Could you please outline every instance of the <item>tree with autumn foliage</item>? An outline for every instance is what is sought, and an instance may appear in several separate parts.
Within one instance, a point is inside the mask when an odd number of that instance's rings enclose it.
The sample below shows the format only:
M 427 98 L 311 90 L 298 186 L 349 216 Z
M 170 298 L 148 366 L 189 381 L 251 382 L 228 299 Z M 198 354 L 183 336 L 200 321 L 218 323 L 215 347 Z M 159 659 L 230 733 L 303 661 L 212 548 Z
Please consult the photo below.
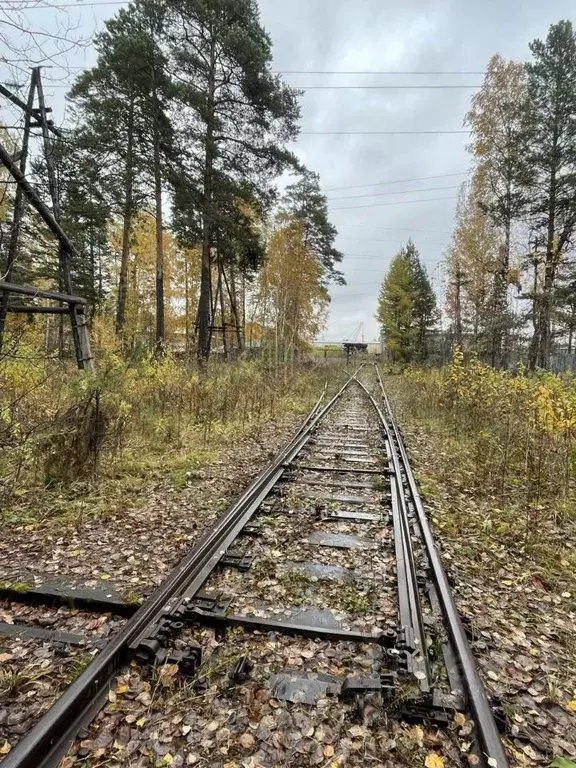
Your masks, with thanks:
M 481 170 L 477 170 L 470 181 L 463 184 L 460 190 L 456 213 L 456 224 L 445 262 L 447 276 L 446 307 L 448 317 L 452 320 L 452 335 L 456 346 L 478 352 L 485 352 L 490 350 L 489 330 L 493 312 L 494 276 L 499 267 L 498 238 L 495 226 L 487 216 L 482 204 L 485 199 L 486 179 Z
M 291 217 L 282 216 L 276 221 L 274 230 L 268 242 L 266 261 L 259 274 L 253 302 L 251 324 L 258 329 L 263 344 L 270 352 L 276 363 L 291 359 L 300 351 L 306 348 L 324 327 L 329 297 L 323 284 L 324 270 L 319 263 L 313 250 L 307 247 L 305 228 L 302 221 Z
M 507 362 L 508 338 L 513 322 L 509 311 L 507 294 L 511 264 L 511 245 L 513 226 L 525 214 L 528 201 L 529 166 L 526 161 L 527 141 L 526 123 L 528 106 L 526 69 L 522 63 L 504 60 L 498 53 L 490 59 L 481 89 L 474 95 L 466 120 L 472 131 L 471 150 L 474 156 L 482 186 L 481 196 L 477 194 L 477 205 L 486 213 L 492 226 L 491 233 L 498 241 L 498 247 L 493 255 L 496 261 L 493 266 L 490 352 L 492 365 L 499 368 Z M 480 224 L 479 213 L 475 224 Z

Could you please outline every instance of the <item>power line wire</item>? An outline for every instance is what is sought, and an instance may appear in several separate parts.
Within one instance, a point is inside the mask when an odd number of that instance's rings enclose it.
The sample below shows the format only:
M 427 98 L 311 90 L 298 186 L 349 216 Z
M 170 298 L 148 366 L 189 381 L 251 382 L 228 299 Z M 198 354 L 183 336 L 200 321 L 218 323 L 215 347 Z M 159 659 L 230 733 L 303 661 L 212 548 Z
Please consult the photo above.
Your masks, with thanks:
M 481 70 L 475 71 L 428 71 L 424 70 L 418 71 L 395 71 L 363 70 L 346 71 L 336 70 L 295 70 L 279 69 L 274 71 L 281 74 L 302 74 L 325 75 L 361 75 L 410 76 L 428 76 L 449 75 L 453 76 L 460 75 L 467 76 L 484 75 L 485 71 Z
M 390 244 L 398 244 L 403 242 L 403 238 L 393 239 L 369 238 L 361 238 L 338 235 L 339 240 L 351 240 L 357 242 L 378 242 Z M 435 242 L 431 242 L 426 239 L 428 238 L 422 238 L 422 241 L 427 243 L 432 246 L 436 245 L 437 246 L 449 245 L 449 241 Z
M 318 90 L 413 90 L 444 89 L 458 89 L 473 90 L 481 88 L 483 84 L 463 85 L 455 85 L 451 84 L 447 85 L 358 85 L 330 86 L 317 85 L 311 86 L 295 84 L 290 84 L 291 87 L 297 90 L 309 91 Z M 53 85 L 50 87 L 69 87 L 65 84 Z M 13 9 L 2 8 L 0 5 L 0 10 L 11 10 Z M 50 6 L 53 8 L 59 6 Z
M 408 85 L 311 85 L 313 86 L 295 84 L 291 83 L 291 87 L 305 91 L 318 90 L 427 90 L 448 89 L 473 90 L 481 88 L 483 84 L 430 84 Z
M 332 208 L 332 212 L 343 210 L 353 210 L 367 208 L 380 207 L 398 205 L 405 205 L 417 203 L 433 202 L 447 200 L 453 200 L 457 199 L 456 195 L 451 197 L 444 197 L 423 199 L 419 200 L 403 201 L 399 201 L 383 203 L 364 205 L 352 207 L 349 206 L 345 207 Z
M 369 184 L 364 184 L 334 188 L 328 188 L 323 191 L 327 193 L 335 191 L 340 191 L 350 189 L 357 189 L 372 186 L 380 186 L 415 182 L 417 181 L 451 177 L 463 175 L 467 175 L 468 171 L 464 172 L 444 174 L 407 179 L 373 183 Z
M 339 200 L 346 200 L 363 199 L 369 197 L 373 197 L 397 195 L 411 194 L 424 192 L 446 190 L 458 189 L 460 185 L 450 185 L 452 186 L 447 186 L 432 188 L 409 190 L 393 191 L 381 193 L 372 193 L 360 195 L 326 198 L 328 202 Z
M 472 132 L 468 130 L 446 130 L 412 131 L 400 130 L 398 131 L 301 131 L 299 135 L 310 135 L 321 136 L 332 135 L 336 136 L 351 135 L 424 135 L 447 134 L 469 134 Z
M 374 225 L 342 223 L 334 226 L 338 227 L 366 228 L 393 231 L 403 231 L 424 233 L 428 233 L 449 235 L 453 234 L 449 231 L 444 231 L 424 229 L 417 229 L 410 227 L 386 227 Z

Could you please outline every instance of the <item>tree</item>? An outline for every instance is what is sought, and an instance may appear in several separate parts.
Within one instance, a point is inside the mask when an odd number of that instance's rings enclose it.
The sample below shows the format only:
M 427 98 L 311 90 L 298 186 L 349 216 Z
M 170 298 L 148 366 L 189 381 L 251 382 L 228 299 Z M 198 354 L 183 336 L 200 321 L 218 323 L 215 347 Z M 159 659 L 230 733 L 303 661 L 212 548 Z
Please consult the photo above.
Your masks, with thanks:
M 318 263 L 315 255 L 306 242 L 304 223 L 297 219 L 281 216 L 276 224 L 276 228 L 268 244 L 266 262 L 259 274 L 255 299 L 255 317 L 265 342 L 271 347 L 276 364 L 292 358 L 297 350 L 302 349 L 315 338 L 324 325 L 329 298 L 323 283 L 324 270 Z
M 270 38 L 261 26 L 255 0 L 168 0 L 169 28 L 168 34 L 171 63 L 178 86 L 179 99 L 182 105 L 179 129 L 186 178 L 197 184 L 202 246 L 202 273 L 197 319 L 199 361 L 209 357 L 212 314 L 210 297 L 212 253 L 223 203 L 228 206 L 230 182 L 242 180 L 253 198 L 259 198 L 259 189 L 266 189 L 272 177 L 296 162 L 284 145 L 296 136 L 299 112 L 295 92 L 271 72 L 272 55 Z
M 414 355 L 420 362 L 427 358 L 427 339 L 430 331 L 435 325 L 437 318 L 437 307 L 436 296 L 429 280 L 427 272 L 420 259 L 419 253 L 410 238 L 403 251 L 410 276 L 413 295 L 413 316 L 416 332 L 414 343 Z
M 527 158 L 533 182 L 530 188 L 531 205 L 530 209 L 535 235 L 535 250 L 541 253 L 544 270 L 535 295 L 534 331 L 530 352 L 530 366 L 548 367 L 551 348 L 551 324 L 554 306 L 554 290 L 559 266 L 575 232 L 576 224 L 576 135 L 575 124 L 576 104 L 576 37 L 571 21 L 562 21 L 550 27 L 546 41 L 535 40 L 530 44 L 533 60 L 526 66 L 528 82 L 528 149 Z
M 466 120 L 472 131 L 472 141 L 470 148 L 483 175 L 484 185 L 484 197 L 479 203 L 496 227 L 503 242 L 499 248 L 494 275 L 492 294 L 493 307 L 491 349 L 492 365 L 499 367 L 505 363 L 507 355 L 507 339 L 510 329 L 510 314 L 508 310 L 507 292 L 511 253 L 511 235 L 513 223 L 522 217 L 526 209 L 530 174 L 526 161 L 527 139 L 527 99 L 526 72 L 523 64 L 505 60 L 497 53 L 490 59 L 482 87 L 473 98 Z
M 333 246 L 337 235 L 337 229 L 329 222 L 327 201 L 325 196 L 320 190 L 320 184 L 319 175 L 311 171 L 305 170 L 297 182 L 287 187 L 282 203 L 281 210 L 288 215 L 292 216 L 303 223 L 305 246 L 310 249 L 319 263 L 324 268 L 327 282 L 332 281 L 342 285 L 346 283 L 343 276 L 335 266 L 342 262 L 344 255 Z
M 413 356 L 415 343 L 418 332 L 414 319 L 415 293 L 412 277 L 404 249 L 401 249 L 393 259 L 381 287 L 378 300 L 377 320 L 379 321 L 388 351 L 395 362 L 410 362 Z
M 147 185 L 151 182 L 155 204 L 156 228 L 156 343 L 161 344 L 164 335 L 163 216 L 162 208 L 163 166 L 171 155 L 172 129 L 167 114 L 171 85 L 166 69 L 166 59 L 159 43 L 163 31 L 164 17 L 163 5 L 153 0 L 138 0 L 106 22 L 104 31 L 97 36 L 95 46 L 98 52 L 97 66 L 81 74 L 71 91 L 79 123 L 75 143 L 92 156 L 96 155 L 101 170 L 100 187 L 110 197 L 123 218 L 122 250 L 118 284 L 116 327 L 121 334 L 125 323 L 128 273 L 133 222 L 137 210 L 143 206 L 149 193 Z
M 445 262 L 448 281 L 446 296 L 447 315 L 453 319 L 453 335 L 455 344 L 460 347 L 468 346 L 475 352 L 485 352 L 489 349 L 491 321 L 493 310 L 492 302 L 494 274 L 498 268 L 498 241 L 496 229 L 480 203 L 484 200 L 485 180 L 481 168 L 477 168 L 470 182 L 462 185 L 456 211 L 456 224 Z

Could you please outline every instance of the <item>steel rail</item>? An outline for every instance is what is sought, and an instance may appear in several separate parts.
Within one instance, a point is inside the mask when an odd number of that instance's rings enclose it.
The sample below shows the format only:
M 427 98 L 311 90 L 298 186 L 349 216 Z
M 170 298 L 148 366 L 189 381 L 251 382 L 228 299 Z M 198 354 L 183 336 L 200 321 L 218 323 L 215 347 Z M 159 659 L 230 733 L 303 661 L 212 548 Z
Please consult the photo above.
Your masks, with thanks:
M 491 768 L 508 768 L 509 765 L 487 696 L 454 601 L 448 581 L 434 542 L 433 536 L 411 467 L 405 446 L 383 385 L 379 370 L 376 365 L 377 376 L 390 427 L 395 435 L 426 549 L 447 627 L 458 657 L 469 703 L 475 722 L 479 741 Z
M 362 366 L 345 383 L 324 407 L 320 407 L 325 394 L 325 390 L 295 435 L 212 527 L 197 543 L 188 555 L 175 568 L 81 675 L 74 681 L 28 733 L 3 760 L 2 768 L 56 768 L 81 727 L 86 727 L 104 703 L 103 698 L 116 671 L 127 658 L 136 640 L 163 615 L 171 602 L 200 578 L 209 564 L 225 554 L 222 545 L 230 535 L 230 530 L 238 528 L 239 520 L 249 518 L 311 436 L 313 430 L 341 397 Z
M 355 379 L 373 406 L 386 436 L 393 467 L 391 478 L 393 524 L 398 574 L 398 591 L 401 625 L 411 629 L 414 636 L 414 645 L 417 651 L 413 656 L 413 665 L 422 693 L 430 692 L 430 674 L 422 609 L 420 601 L 415 561 L 410 532 L 408 514 L 402 483 L 402 470 L 399 458 L 394 445 L 393 436 L 387 424 L 384 416 L 376 401 L 362 382 Z

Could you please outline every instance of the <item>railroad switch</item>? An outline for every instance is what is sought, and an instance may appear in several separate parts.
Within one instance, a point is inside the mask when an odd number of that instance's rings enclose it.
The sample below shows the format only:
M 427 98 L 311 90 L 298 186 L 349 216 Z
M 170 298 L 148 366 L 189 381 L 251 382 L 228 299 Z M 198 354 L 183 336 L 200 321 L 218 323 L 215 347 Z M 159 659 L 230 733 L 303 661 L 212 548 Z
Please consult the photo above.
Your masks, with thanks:
M 226 596 L 223 592 L 213 593 L 199 591 L 188 603 L 182 604 L 174 614 L 176 618 L 186 621 L 194 620 L 197 611 L 201 611 L 205 614 L 224 615 L 232 602 L 233 598 Z
M 397 678 L 395 673 L 387 673 L 377 677 L 371 677 L 366 675 L 347 677 L 342 684 L 339 695 L 342 700 L 354 700 L 356 704 L 358 717 L 360 721 L 364 721 L 368 697 L 375 695 L 379 696 L 382 703 L 393 701 L 396 691 Z
M 363 675 L 347 677 L 342 684 L 340 693 L 340 697 L 345 700 L 353 698 L 359 695 L 365 695 L 371 693 L 376 693 L 381 694 L 384 699 L 388 700 L 393 697 L 396 689 L 397 677 L 396 673 L 388 673 L 375 677 Z
M 244 527 L 241 532 L 244 535 L 253 536 L 257 536 L 261 535 L 262 531 L 262 523 L 259 521 L 249 521 Z
M 229 673 L 229 677 L 233 682 L 242 683 L 248 680 L 254 668 L 254 662 L 246 655 L 244 655 L 234 663 Z
M 183 675 L 193 675 L 200 666 L 202 659 L 202 649 L 201 645 L 192 641 L 180 648 L 174 648 L 173 637 L 185 627 L 183 622 L 169 616 L 164 616 L 153 626 L 149 634 L 141 640 L 135 650 L 135 656 L 142 661 L 153 664 L 178 664 L 180 671 Z
M 251 567 L 254 560 L 254 556 L 249 555 L 237 550 L 228 550 L 220 560 L 219 565 L 223 567 L 235 568 L 242 572 L 247 572 Z

